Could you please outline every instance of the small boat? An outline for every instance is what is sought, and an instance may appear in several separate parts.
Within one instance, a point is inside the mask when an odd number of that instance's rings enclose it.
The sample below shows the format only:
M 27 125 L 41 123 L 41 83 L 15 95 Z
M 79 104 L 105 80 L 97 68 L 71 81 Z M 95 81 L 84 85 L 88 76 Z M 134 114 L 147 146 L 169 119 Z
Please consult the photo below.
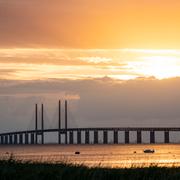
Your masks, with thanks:
M 78 151 L 76 151 L 75 154 L 77 155 L 78 154 L 79 156 L 80 152 Z
M 146 149 L 145 148 L 144 153 L 154 153 L 155 152 L 154 149 Z

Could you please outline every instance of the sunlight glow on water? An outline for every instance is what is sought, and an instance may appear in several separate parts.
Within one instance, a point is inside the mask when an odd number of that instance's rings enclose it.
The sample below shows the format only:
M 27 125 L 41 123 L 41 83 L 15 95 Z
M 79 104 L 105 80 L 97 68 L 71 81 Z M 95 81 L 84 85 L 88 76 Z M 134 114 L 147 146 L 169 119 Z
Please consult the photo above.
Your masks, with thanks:
M 63 145 L 47 145 L 43 146 L 39 145 L 37 146 L 2 146 L 0 149 L 0 153 L 1 159 L 8 159 L 13 153 L 13 157 L 18 160 L 29 161 L 51 162 L 52 163 L 63 162 L 68 163 L 83 164 L 89 166 L 116 167 L 127 167 L 138 166 L 138 167 L 154 165 L 163 166 L 180 166 L 180 145 L 67 145 L 69 146 Z M 152 154 L 146 154 L 142 151 L 145 149 L 154 149 L 156 153 Z M 80 151 L 81 155 L 75 155 L 75 151 Z

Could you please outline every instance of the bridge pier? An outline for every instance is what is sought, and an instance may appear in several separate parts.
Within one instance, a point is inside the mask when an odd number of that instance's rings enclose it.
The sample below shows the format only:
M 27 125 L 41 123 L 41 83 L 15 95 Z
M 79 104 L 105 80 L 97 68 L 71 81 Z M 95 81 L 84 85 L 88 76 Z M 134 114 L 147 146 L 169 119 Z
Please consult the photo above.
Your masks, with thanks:
M 69 138 L 69 144 L 74 144 L 74 142 L 73 131 L 70 131 Z
M 34 133 L 31 133 L 30 138 L 30 144 L 35 144 Z
M 1 139 L 1 144 L 4 144 L 4 136 L 2 134 Z
M 9 144 L 11 144 L 12 146 L 13 142 L 12 135 L 9 135 Z
M 165 143 L 169 143 L 169 131 L 165 131 L 164 134 L 164 141 Z
M 68 135 L 66 130 L 65 135 L 65 144 L 68 144 Z
M 108 132 L 107 131 L 103 131 L 103 144 L 107 144 L 108 142 Z
M 96 129 L 94 132 L 94 144 L 98 144 L 98 131 Z
M 77 144 L 81 144 L 81 131 L 77 131 Z
M 114 132 L 114 144 L 118 144 L 118 131 L 116 129 Z
M 14 139 L 13 144 L 17 144 L 17 134 L 14 134 Z
M 129 131 L 125 131 L 125 144 L 129 144 Z
M 28 144 L 28 133 L 25 133 L 25 144 Z
M 85 131 L 85 144 L 89 144 L 89 131 Z
M 38 134 L 36 130 L 35 137 L 35 144 L 38 144 Z
M 44 133 L 42 131 L 41 138 L 41 144 L 44 144 Z
M 23 144 L 23 134 L 19 134 L 19 144 Z
M 150 131 L 150 144 L 154 144 L 155 142 L 155 132 L 154 131 Z
M 62 132 L 58 131 L 58 144 L 61 144 L 61 133 Z
M 137 144 L 141 144 L 142 142 L 142 135 L 141 131 L 137 131 Z
M 7 146 L 8 142 L 8 135 L 5 135 L 5 143 Z

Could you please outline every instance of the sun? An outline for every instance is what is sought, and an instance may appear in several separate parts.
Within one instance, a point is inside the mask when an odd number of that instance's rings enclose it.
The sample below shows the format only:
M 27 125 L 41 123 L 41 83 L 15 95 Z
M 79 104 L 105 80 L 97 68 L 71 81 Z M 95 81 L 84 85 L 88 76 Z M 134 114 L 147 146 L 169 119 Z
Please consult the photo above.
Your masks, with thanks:
M 172 56 L 167 56 L 163 55 L 165 56 L 147 56 L 143 57 L 138 61 L 134 62 L 130 62 L 128 65 L 132 70 L 141 76 L 154 76 L 159 79 L 169 78 L 174 77 L 180 76 L 180 68 L 179 63 L 180 65 L 180 60 L 178 57 Z

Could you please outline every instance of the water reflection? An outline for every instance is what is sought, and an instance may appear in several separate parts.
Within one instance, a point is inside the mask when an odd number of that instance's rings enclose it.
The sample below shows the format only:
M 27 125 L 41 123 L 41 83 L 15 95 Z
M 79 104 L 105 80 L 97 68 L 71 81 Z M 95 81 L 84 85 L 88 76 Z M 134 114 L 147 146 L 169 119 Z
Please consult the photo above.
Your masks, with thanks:
M 49 145 L 41 146 L 43 145 L 33 146 L 26 146 L 28 145 L 20 146 L 1 146 L 0 151 L 0 155 L 1 159 L 8 159 L 13 153 L 13 157 L 18 160 L 29 161 L 49 162 L 54 163 L 64 162 L 67 163 L 83 164 L 89 166 L 117 167 L 148 166 L 152 165 L 165 166 L 180 166 L 180 145 L 171 145 L 67 145 L 69 146 L 63 145 Z M 155 153 L 151 154 L 147 154 L 142 151 L 149 148 L 155 150 Z M 75 154 L 76 150 L 80 152 L 80 154 Z

